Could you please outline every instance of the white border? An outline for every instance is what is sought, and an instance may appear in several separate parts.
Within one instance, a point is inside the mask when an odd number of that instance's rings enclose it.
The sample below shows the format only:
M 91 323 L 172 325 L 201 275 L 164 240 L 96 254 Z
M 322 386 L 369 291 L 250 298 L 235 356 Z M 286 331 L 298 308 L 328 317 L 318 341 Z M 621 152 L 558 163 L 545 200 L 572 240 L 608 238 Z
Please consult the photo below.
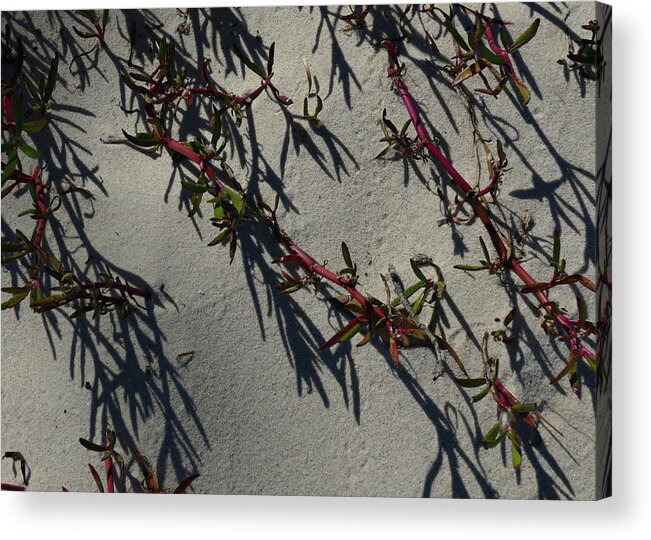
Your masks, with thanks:
M 614 457 L 614 498 L 598 503 L 558 503 L 530 501 L 486 501 L 200 496 L 170 497 L 127 496 L 109 498 L 97 495 L 0 493 L 0 524 L 4 538 L 46 536 L 64 530 L 67 538 L 215 538 L 318 538 L 404 539 L 420 533 L 427 538 L 521 538 L 526 540 L 632 538 L 651 538 L 650 424 L 643 400 L 651 398 L 651 357 L 646 339 L 650 331 L 649 221 L 651 194 L 649 123 L 649 43 L 651 19 L 648 1 L 612 0 L 614 32 L 613 84 L 614 88 L 614 268 L 615 290 L 614 315 Z M 49 2 L 28 0 L 20 3 L 20 9 L 103 7 L 109 2 Z M 127 7 L 180 7 L 229 4 L 224 2 L 141 0 Z M 281 4 L 324 4 L 307 0 L 277 2 Z M 260 5 L 272 2 L 239 0 L 238 5 Z M 126 7 L 125 2 L 111 2 L 111 7 Z

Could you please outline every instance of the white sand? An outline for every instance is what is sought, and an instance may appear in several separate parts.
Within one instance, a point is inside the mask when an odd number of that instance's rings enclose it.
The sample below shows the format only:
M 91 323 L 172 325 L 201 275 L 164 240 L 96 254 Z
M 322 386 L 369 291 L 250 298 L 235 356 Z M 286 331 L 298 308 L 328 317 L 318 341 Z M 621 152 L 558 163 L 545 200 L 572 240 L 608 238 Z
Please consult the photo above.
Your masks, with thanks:
M 479 261 L 481 226 L 438 227 L 442 209 L 435 191 L 441 176 L 428 163 L 373 160 L 382 147 L 379 123 L 383 108 L 398 125 L 408 117 L 386 78 L 387 53 L 374 47 L 378 33 L 342 33 L 334 8 L 291 8 L 191 11 L 191 33 L 180 37 L 175 28 L 181 22 L 174 11 L 151 11 L 139 21 L 144 44 L 146 22 L 178 40 L 178 55 L 195 67 L 203 56 L 212 58 L 213 77 L 236 94 L 254 88 L 257 81 L 236 59 L 229 65 L 221 43 L 237 36 L 247 49 L 259 51 L 276 41 L 275 84 L 296 102 L 286 111 L 266 95 L 257 100 L 242 127 L 238 145 L 226 147 L 230 164 L 239 179 L 272 200 L 274 189 L 283 192 L 282 226 L 303 249 L 336 269 L 341 263 L 339 245 L 345 240 L 361 270 L 361 290 L 383 298 L 382 274 L 392 262 L 407 280 L 410 257 L 419 252 L 433 256 L 445 275 L 448 294 L 441 317 L 447 336 L 475 377 L 482 370 L 478 344 L 483 333 L 500 327 L 493 320 L 518 307 L 516 346 L 490 345 L 502 361 L 501 379 L 521 400 L 543 403 L 546 417 L 565 434 L 562 439 L 542 428 L 542 444 L 525 444 L 521 475 L 511 469 L 509 448 L 482 450 L 481 436 L 496 420 L 496 406 L 489 398 L 473 406 L 447 376 L 433 382 L 434 354 L 424 349 L 401 350 L 408 374 L 396 377 L 387 349 L 378 343 L 361 349 L 348 345 L 321 352 L 316 349 L 348 319 L 323 301 L 327 289 L 281 297 L 274 288 L 279 268 L 270 261 L 281 252 L 255 224 L 244 233 L 232 266 L 225 247 L 206 247 L 214 232 L 206 218 L 187 219 L 187 201 L 168 155 L 151 159 L 126 146 L 101 144 L 100 138 L 121 136 L 121 128 L 133 132 L 134 117 L 123 114 L 118 105 L 131 106 L 129 89 L 122 97 L 114 59 L 129 56 L 124 13 L 113 13 L 107 32 L 108 50 L 82 60 L 88 71 L 71 75 L 67 67 L 80 40 L 60 27 L 71 20 L 67 13 L 2 14 L 33 50 L 27 72 L 44 66 L 55 48 L 63 55 L 55 95 L 60 118 L 48 162 L 50 180 L 83 183 L 96 197 L 66 196 L 50 244 L 61 238 L 82 268 L 91 253 L 90 277 L 102 265 L 154 288 L 166 284 L 151 312 L 137 311 L 127 319 L 69 320 L 61 312 L 43 317 L 22 306 L 18 312 L 2 312 L 2 451 L 22 451 L 32 470 L 30 489 L 90 491 L 95 488 L 85 463 L 98 461 L 78 444 L 79 436 L 99 440 L 106 423 L 129 433 L 141 451 L 152 459 L 166 487 L 194 471 L 202 475 L 192 486 L 197 493 L 593 499 L 595 495 L 595 424 L 590 384 L 579 401 L 564 382 L 553 388 L 548 380 L 563 367 L 567 349 L 546 337 L 532 308 L 512 286 L 484 273 L 469 275 L 452 267 Z M 551 273 L 547 264 L 554 227 L 560 226 L 569 271 L 594 273 L 594 204 L 595 84 L 588 81 L 584 89 L 555 62 L 568 52 L 563 20 L 575 31 L 596 15 L 593 3 L 571 3 L 566 6 L 506 4 L 498 8 L 516 36 L 540 15 L 545 15 L 535 40 L 522 50 L 517 65 L 533 93 L 529 109 L 522 109 L 510 88 L 496 100 L 486 99 L 481 131 L 504 141 L 510 168 L 505 176 L 501 200 L 510 215 L 536 217 L 527 251 L 527 268 L 542 279 Z M 434 75 L 425 53 L 408 43 L 406 82 L 456 166 L 470 180 L 476 177 L 471 125 L 461 97 Z M 324 100 L 324 130 L 315 131 L 300 117 L 307 88 L 302 58 L 308 59 Z M 24 198 L 3 200 L 3 235 L 18 223 L 14 215 L 26 206 Z M 444 52 L 450 53 L 449 39 L 438 34 L 438 25 L 424 17 L 413 21 L 414 30 L 428 29 Z M 2 460 L 2 481 L 16 481 L 9 460 Z M 572 310 L 575 304 L 570 290 L 553 294 Z M 183 135 L 196 133 L 189 117 Z M 195 355 L 177 361 L 177 354 L 193 350 Z M 3 270 L 3 287 L 12 275 Z

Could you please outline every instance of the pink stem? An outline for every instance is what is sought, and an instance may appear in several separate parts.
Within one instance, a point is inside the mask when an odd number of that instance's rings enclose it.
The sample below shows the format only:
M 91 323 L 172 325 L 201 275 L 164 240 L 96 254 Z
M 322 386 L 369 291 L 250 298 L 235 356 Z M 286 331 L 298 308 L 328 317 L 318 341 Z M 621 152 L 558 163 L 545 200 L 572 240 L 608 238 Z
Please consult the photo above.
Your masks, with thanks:
M 419 138 L 430 154 L 448 174 L 454 183 L 463 193 L 487 231 L 497 254 L 499 264 L 509 266 L 525 285 L 530 286 L 534 285 L 538 282 L 523 268 L 519 260 L 513 254 L 509 255 L 509 251 L 493 224 L 489 211 L 478 198 L 478 194 L 462 176 L 430 139 L 425 126 L 421 120 L 415 104 L 406 86 L 393 67 L 388 67 L 387 72 L 390 77 L 394 77 L 394 86 L 401 98 Z M 559 313 L 555 313 L 549 303 L 549 298 L 544 291 L 536 291 L 535 295 L 547 313 L 553 316 L 557 325 L 570 336 L 576 336 L 576 331 L 574 322 Z M 397 55 L 393 46 L 390 42 L 385 42 L 391 60 L 398 66 Z M 578 340 L 574 337 L 569 344 L 573 351 L 578 345 Z M 584 347 L 580 346 L 581 351 L 589 353 Z

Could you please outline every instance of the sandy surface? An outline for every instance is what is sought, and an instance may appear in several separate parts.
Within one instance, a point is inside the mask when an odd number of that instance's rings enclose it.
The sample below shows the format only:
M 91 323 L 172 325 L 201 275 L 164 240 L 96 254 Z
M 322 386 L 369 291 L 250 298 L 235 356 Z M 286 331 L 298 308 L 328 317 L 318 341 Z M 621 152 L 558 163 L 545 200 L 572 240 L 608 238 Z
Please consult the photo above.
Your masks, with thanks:
M 197 493 L 594 499 L 595 495 L 595 408 L 592 376 L 586 372 L 583 400 L 576 399 L 565 382 L 553 388 L 548 380 L 564 366 L 565 347 L 546 338 L 534 309 L 507 279 L 452 269 L 455 264 L 479 261 L 481 225 L 438 226 L 442 205 L 436 191 L 447 183 L 431 163 L 373 159 L 382 148 L 379 122 L 384 108 L 399 126 L 408 116 L 386 77 L 387 54 L 375 46 L 384 33 L 396 34 L 396 27 L 377 18 L 367 31 L 344 33 L 337 15 L 346 8 L 285 8 L 190 11 L 188 34 L 179 35 L 176 11 L 111 12 L 106 49 L 67 66 L 80 49 L 67 12 L 3 13 L 3 20 L 25 39 L 31 58 L 26 70 L 43 69 L 56 49 L 62 56 L 53 131 L 41 138 L 52 183 L 84 185 L 95 197 L 89 200 L 79 193 L 64 196 L 49 246 L 67 245 L 73 263 L 93 277 L 106 267 L 157 292 L 149 310 L 122 317 L 70 320 L 63 311 L 40 317 L 26 307 L 2 314 L 2 451 L 22 451 L 31 468 L 31 489 L 93 491 L 94 484 L 85 464 L 96 459 L 77 443 L 80 436 L 98 441 L 107 423 L 125 433 L 151 459 L 166 487 L 193 472 L 202 474 L 192 487 Z M 119 108 L 132 106 L 130 94 L 117 75 L 129 53 L 126 21 L 137 20 L 140 38 L 134 62 L 149 62 L 148 35 L 173 35 L 183 64 L 194 74 L 200 58 L 211 57 L 213 77 L 236 94 L 255 88 L 257 81 L 230 52 L 234 41 L 258 58 L 276 41 L 275 84 L 296 102 L 287 110 L 263 95 L 225 151 L 238 179 L 269 200 L 280 191 L 283 228 L 314 258 L 340 265 L 340 243 L 345 240 L 360 268 L 362 291 L 384 298 L 383 274 L 392 263 L 401 275 L 409 276 L 409 258 L 419 252 L 432 256 L 444 273 L 448 293 L 436 321 L 474 375 L 481 374 L 480 337 L 500 327 L 494 320 L 516 307 L 515 344 L 491 343 L 491 352 L 502 360 L 502 379 L 523 401 L 537 401 L 564 438 L 543 429 L 540 445 L 525 441 L 521 474 L 512 471 L 508 448 L 483 450 L 480 437 L 496 420 L 496 406 L 489 398 L 474 406 L 447 376 L 434 380 L 434 355 L 427 349 L 400 350 L 406 371 L 398 375 L 383 344 L 317 350 L 347 319 L 324 300 L 333 290 L 307 291 L 282 298 L 275 289 L 278 267 L 270 261 L 281 253 L 270 235 L 253 226 L 246 230 L 232 266 L 225 247 L 205 247 L 215 234 L 206 217 L 187 218 L 189 200 L 179 184 L 183 173 L 165 154 L 155 160 L 123 145 L 105 145 L 100 140 L 134 131 L 135 118 Z M 502 4 L 498 10 L 516 36 L 538 17 L 543 18 L 537 37 L 517 55 L 517 67 L 533 93 L 528 109 L 522 107 L 510 88 L 496 100 L 476 97 L 482 134 L 504 141 L 510 168 L 504 179 L 502 202 L 515 223 L 532 211 L 535 223 L 524 246 L 528 268 L 534 276 L 548 276 L 552 234 L 559 227 L 569 270 L 593 275 L 595 258 L 595 85 L 566 75 L 556 61 L 567 54 L 566 24 L 574 30 L 596 16 L 592 2 L 550 5 Z M 434 21 L 417 17 L 410 22 L 415 39 L 401 48 L 407 67 L 405 80 L 454 165 L 472 181 L 478 168 L 472 154 L 472 127 L 462 98 L 429 63 L 423 30 L 429 30 L 443 52 L 451 54 L 450 42 Z M 316 131 L 300 116 L 307 88 L 303 59 L 309 61 L 324 103 L 322 129 Z M 2 204 L 3 237 L 14 228 L 25 201 L 9 196 Z M 193 115 L 181 124 L 181 138 L 198 133 Z M 15 481 L 10 460 L 2 460 L 2 481 Z M 554 295 L 572 310 L 575 302 L 570 290 Z M 16 277 L 3 269 L 3 287 Z

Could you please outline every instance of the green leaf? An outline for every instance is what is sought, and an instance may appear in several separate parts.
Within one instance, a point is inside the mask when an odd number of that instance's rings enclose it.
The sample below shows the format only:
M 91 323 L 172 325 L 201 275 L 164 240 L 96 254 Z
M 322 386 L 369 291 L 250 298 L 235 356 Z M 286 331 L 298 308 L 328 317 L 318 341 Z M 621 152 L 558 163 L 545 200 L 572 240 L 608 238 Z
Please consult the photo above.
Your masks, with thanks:
M 466 51 L 470 51 L 470 49 L 456 28 L 454 21 L 450 18 L 446 18 L 445 24 L 446 28 L 458 45 Z
M 347 332 L 340 338 L 339 343 L 342 343 L 350 341 L 365 325 L 364 323 L 358 322 L 357 324 L 350 328 L 351 329 Z
M 555 230 L 553 236 L 553 243 L 552 266 L 558 270 L 560 258 L 561 245 L 560 232 L 557 230 Z
M 204 184 L 201 184 L 186 180 L 181 180 L 182 186 L 193 193 L 202 194 L 208 191 L 208 186 Z
M 106 446 L 102 446 L 82 438 L 79 438 L 79 442 L 86 448 L 92 451 L 99 452 L 103 452 L 107 450 Z
M 40 154 L 37 150 L 25 143 L 19 145 L 19 147 L 22 152 L 29 157 L 33 159 L 38 159 L 40 155 Z
M 57 73 L 58 69 L 58 63 L 59 59 L 58 57 L 58 53 L 55 53 L 55 56 L 52 61 L 49 70 L 48 74 L 47 81 L 43 95 L 43 101 L 47 101 L 51 98 L 56 80 Z
M 135 72 L 129 72 L 129 76 L 133 79 L 142 82 L 149 83 L 153 83 L 154 81 L 152 77 L 146 74 L 143 74 Z
M 6 301 L 1 304 L 1 308 L 2 310 L 11 308 L 17 305 L 24 300 L 29 293 L 31 288 L 27 287 L 20 292 L 16 294 Z
M 513 406 L 511 410 L 515 413 L 520 414 L 525 414 L 535 412 L 537 409 L 537 405 L 534 403 L 520 403 Z
M 476 13 L 475 22 L 475 31 L 474 35 L 472 39 L 471 46 L 475 47 L 480 40 L 484 32 L 484 27 L 480 15 Z
M 104 489 L 100 478 L 99 475 L 94 467 L 90 464 L 88 464 L 89 469 L 93 477 L 98 488 L 99 492 L 104 493 Z
M 166 39 L 164 37 L 160 40 L 159 44 L 158 53 L 158 59 L 160 64 L 162 65 L 166 65 L 167 51 L 168 50 L 167 43 Z
M 353 268 L 353 265 L 350 253 L 348 247 L 345 242 L 342 242 L 341 249 L 343 258 L 346 264 L 349 268 Z
M 488 394 L 490 390 L 490 386 L 487 386 L 486 388 L 477 394 L 473 396 L 472 395 L 471 402 L 474 403 L 478 402 L 481 400 Z
M 485 270 L 488 268 L 485 266 L 465 265 L 454 265 L 453 267 L 456 269 L 460 269 L 466 271 L 480 271 Z
M 45 79 L 43 74 L 39 74 L 37 80 L 37 85 L 40 96 L 44 94 L 45 86 Z
M 236 54 L 242 61 L 246 66 L 258 75 L 263 79 L 266 79 L 267 77 L 263 69 L 259 66 L 250 60 L 248 56 L 236 45 L 234 45 L 234 51 Z
M 540 19 L 538 18 L 516 39 L 512 45 L 509 50 L 511 53 L 515 51 L 533 39 L 537 32 L 540 24 Z
M 574 353 L 570 353 L 569 359 L 564 367 L 552 380 L 549 384 L 555 384 L 559 382 L 559 380 L 572 371 L 573 369 L 576 370 L 576 365 L 580 359 L 580 355 Z
M 500 56 L 496 54 L 487 47 L 485 46 L 483 42 L 480 42 L 478 48 L 479 53 L 484 59 L 488 61 L 492 64 L 501 65 L 506 65 L 506 61 Z
M 48 119 L 45 117 L 41 117 L 41 118 L 24 123 L 23 129 L 26 133 L 31 134 L 35 134 L 39 132 L 43 129 L 48 125 Z
M 484 241 L 482 237 L 480 236 L 479 238 L 483 253 L 485 258 L 488 263 L 491 259 L 490 254 Z
M 351 321 L 336 333 L 332 337 L 319 347 L 319 350 L 323 350 L 328 348 L 338 343 L 342 342 L 343 339 L 348 336 L 350 332 L 357 328 L 355 332 L 359 331 L 358 325 L 363 321 L 363 315 L 359 315 Z M 350 339 L 351 335 L 348 339 Z
M 122 130 L 123 134 L 128 141 L 137 146 L 142 147 L 151 147 L 160 144 L 160 141 L 154 134 L 146 132 L 142 132 L 138 133 L 134 136 L 130 135 L 126 131 Z
M 526 105 L 530 102 L 530 93 L 526 86 L 518 79 L 511 74 L 510 77 L 517 89 L 520 94 L 523 104 Z
M 12 253 L 24 251 L 24 244 L 16 242 L 6 242 L 8 243 L 3 243 L 1 244 L 1 248 L 2 252 L 10 252 Z
M 39 92 L 36 86 L 33 82 L 29 77 L 25 76 L 24 81 L 30 94 L 35 101 L 40 101 L 40 97 Z
M 412 270 L 418 279 L 419 279 L 424 282 L 428 282 L 426 277 L 423 273 L 420 268 L 413 259 L 410 259 L 410 262 Z
M 490 447 L 495 446 L 501 439 L 501 434 L 502 426 L 499 421 L 494 424 L 484 436 L 482 441 L 485 447 Z
M 222 125 L 221 120 L 221 114 L 215 109 L 213 109 L 214 113 L 214 122 L 211 139 L 211 143 L 214 149 L 218 141 L 221 136 L 221 129 Z
M 274 60 L 275 44 L 275 42 L 271 44 L 268 55 L 267 66 L 267 76 L 271 78 Z
M 382 120 L 389 130 L 395 134 L 399 133 L 396 127 L 386 116 L 386 109 L 383 110 Z
M 14 95 L 11 99 L 11 103 L 12 111 L 14 117 L 15 127 L 15 135 L 18 137 L 22 131 L 23 125 L 23 119 L 22 100 Z
M 3 183 L 6 179 L 10 178 L 16 169 L 18 162 L 17 155 L 16 157 L 15 153 L 13 158 L 8 160 L 3 170 L 2 175 L 2 179 Z
M 135 84 L 131 77 L 123 73 L 121 76 L 123 82 L 133 91 L 142 94 L 149 94 L 149 89 L 143 86 Z
M 322 111 L 323 107 L 323 102 L 320 96 L 317 95 L 317 103 L 314 115 L 314 118 L 317 118 L 320 112 Z
M 231 233 L 231 229 L 226 229 L 223 231 L 210 242 L 209 241 L 208 246 L 213 246 L 218 244 L 226 240 Z
M 419 314 L 421 312 L 422 306 L 423 306 L 427 290 L 424 290 L 419 296 L 413 304 L 412 306 L 415 314 Z
M 454 378 L 455 382 L 460 386 L 464 388 L 476 388 L 486 384 L 486 380 L 485 376 L 480 378 L 469 379 L 463 378 Z
M 8 263 L 23 257 L 24 256 L 29 252 L 27 251 L 20 251 L 22 252 L 15 253 L 9 256 L 2 258 L 2 259 L 1 263 L 4 265 Z
M 96 37 L 96 34 L 92 32 L 85 32 L 78 29 L 74 26 L 72 26 L 72 30 L 80 37 L 84 39 L 88 39 L 91 38 Z
M 18 214 L 18 217 L 22 217 L 26 215 L 34 214 L 37 210 L 34 208 L 29 208 L 23 211 Z
M 510 430 L 506 433 L 511 442 L 512 454 L 512 464 L 515 469 L 519 469 L 521 465 L 522 460 L 521 447 L 521 442 L 519 436 L 512 430 Z

